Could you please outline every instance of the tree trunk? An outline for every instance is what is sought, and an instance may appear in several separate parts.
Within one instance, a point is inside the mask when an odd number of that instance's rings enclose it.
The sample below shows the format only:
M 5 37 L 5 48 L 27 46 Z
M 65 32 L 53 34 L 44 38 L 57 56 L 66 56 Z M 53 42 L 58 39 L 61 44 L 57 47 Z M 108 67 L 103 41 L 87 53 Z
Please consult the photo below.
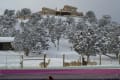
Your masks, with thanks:
M 82 53 L 81 55 L 82 63 L 82 65 L 84 61 L 84 57 Z
M 29 54 L 29 49 L 27 47 L 25 50 L 24 48 L 25 54 L 27 57 Z
M 24 17 L 24 21 L 26 19 L 25 15 Z
M 87 65 L 87 61 L 85 59 L 83 55 L 82 60 L 82 65 Z
M 22 59 L 20 63 L 22 70 L 23 68 L 23 56 L 22 54 L 21 59 Z
M 73 48 L 71 45 L 71 48 L 70 46 L 72 52 Z
M 118 55 L 117 53 L 116 56 L 117 60 L 119 56 Z
M 65 54 L 63 54 L 63 67 L 65 67 L 64 62 L 65 64 Z
M 87 55 L 87 62 L 90 62 L 90 55 Z
M 56 47 L 55 41 L 53 40 L 51 40 L 55 47 Z
M 120 55 L 118 55 L 119 65 L 120 63 Z
M 44 54 L 44 68 L 46 68 L 46 64 L 45 66 L 46 60 L 46 54 Z
M 56 48 L 56 46 L 55 41 L 54 43 L 53 43 Z
M 57 50 L 59 50 L 59 38 L 57 41 Z
M 82 66 L 84 63 L 84 56 L 82 56 Z

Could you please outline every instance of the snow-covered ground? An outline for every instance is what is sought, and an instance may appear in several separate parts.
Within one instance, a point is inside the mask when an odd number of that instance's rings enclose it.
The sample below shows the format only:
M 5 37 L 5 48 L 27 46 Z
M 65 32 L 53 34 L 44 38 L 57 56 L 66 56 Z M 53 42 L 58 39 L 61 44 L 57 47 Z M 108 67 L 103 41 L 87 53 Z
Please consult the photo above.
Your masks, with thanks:
M 6 68 L 10 66 L 10 67 L 13 66 L 19 67 L 19 63 L 21 59 L 21 56 L 19 56 L 23 53 L 22 52 L 18 52 L 20 53 L 13 51 L 0 51 L 0 68 Z
M 73 50 L 70 49 L 71 45 L 68 41 L 67 39 L 63 39 L 63 37 L 60 41 L 59 49 L 58 51 L 57 47 L 55 47 L 53 43 L 50 43 L 50 47 L 48 51 L 45 51 L 46 55 L 47 53 L 47 57 L 46 61 L 47 63 L 49 58 L 50 60 L 50 65 L 49 63 L 48 68 L 62 68 L 63 66 L 63 54 L 65 54 L 65 60 L 66 62 L 75 61 L 75 60 L 77 61 L 80 57 L 80 55 Z M 5 69 L 3 68 L 7 69 L 5 68 L 10 69 L 8 68 L 12 69 L 11 68 L 13 69 L 20 68 L 21 54 L 23 54 L 19 52 L 18 54 L 18 52 L 8 51 L 0 51 L 0 68 Z M 91 61 L 96 61 L 97 63 L 96 67 L 98 67 L 102 66 L 107 67 L 111 66 L 116 67 L 120 67 L 118 60 L 112 59 L 106 56 L 102 55 L 102 65 L 99 65 L 99 55 L 95 56 L 91 56 L 90 59 L 91 57 Z M 26 60 L 22 63 L 24 64 L 24 68 L 39 68 L 40 70 L 41 66 L 39 65 L 42 61 L 43 63 L 43 60 Z M 38 55 L 35 57 L 25 57 L 24 55 L 24 58 L 28 58 L 43 59 L 42 53 L 41 55 L 38 56 Z M 90 65 L 86 66 L 83 67 L 91 67 Z M 68 67 L 71 68 L 73 68 L 73 66 Z M 81 66 L 76 67 L 79 68 L 81 68 Z M 95 66 L 94 67 L 93 65 L 91 66 L 95 68 Z
M 64 54 L 69 55 L 73 55 L 74 57 L 74 55 L 78 56 L 78 52 L 77 54 L 74 50 L 71 50 L 72 44 L 68 42 L 68 39 L 66 39 L 62 38 L 61 40 L 60 38 L 59 50 L 57 45 L 56 48 L 53 43 L 50 43 L 50 47 L 48 51 L 45 51 L 46 54 L 51 57 L 54 57 L 55 55 L 59 57 Z M 56 41 L 56 43 L 57 43 L 57 42 Z

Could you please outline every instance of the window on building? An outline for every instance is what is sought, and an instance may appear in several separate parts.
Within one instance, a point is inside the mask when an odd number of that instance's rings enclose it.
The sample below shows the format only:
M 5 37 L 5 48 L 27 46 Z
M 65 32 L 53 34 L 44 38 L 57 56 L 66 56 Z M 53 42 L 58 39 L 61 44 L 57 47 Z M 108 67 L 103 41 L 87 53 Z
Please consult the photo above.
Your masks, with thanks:
M 14 49 L 11 44 L 11 42 L 3 42 L 1 43 L 0 44 L 0 50 L 14 50 Z

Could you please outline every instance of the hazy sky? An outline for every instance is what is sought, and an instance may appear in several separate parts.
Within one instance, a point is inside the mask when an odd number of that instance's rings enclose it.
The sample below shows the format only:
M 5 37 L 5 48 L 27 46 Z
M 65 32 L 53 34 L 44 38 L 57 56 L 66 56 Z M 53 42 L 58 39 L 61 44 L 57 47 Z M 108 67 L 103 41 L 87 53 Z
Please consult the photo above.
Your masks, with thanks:
M 116 21 L 120 23 L 120 0 L 0 0 L 0 13 L 3 13 L 4 9 L 15 9 L 17 10 L 23 8 L 30 8 L 32 11 L 36 12 L 41 10 L 41 8 L 45 6 L 46 7 L 53 8 L 53 9 L 57 8 L 58 9 L 63 8 L 63 7 L 65 4 L 74 6 L 78 7 L 78 11 L 81 11 L 85 13 L 86 11 L 91 10 L 95 12 L 97 16 L 98 17 L 103 16 L 101 15 L 107 14 L 111 15 L 114 21 Z

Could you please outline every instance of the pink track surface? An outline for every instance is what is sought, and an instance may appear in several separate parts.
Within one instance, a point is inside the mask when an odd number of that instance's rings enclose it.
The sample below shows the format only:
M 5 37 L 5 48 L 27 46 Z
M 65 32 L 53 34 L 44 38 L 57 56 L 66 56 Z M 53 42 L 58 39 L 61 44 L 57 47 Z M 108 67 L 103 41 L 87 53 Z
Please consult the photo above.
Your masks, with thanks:
M 109 75 L 114 74 L 120 74 L 120 69 L 39 69 L 33 70 L 35 69 L 31 70 L 0 70 L 0 74 L 103 74 L 101 75 L 106 74 L 111 74 Z

